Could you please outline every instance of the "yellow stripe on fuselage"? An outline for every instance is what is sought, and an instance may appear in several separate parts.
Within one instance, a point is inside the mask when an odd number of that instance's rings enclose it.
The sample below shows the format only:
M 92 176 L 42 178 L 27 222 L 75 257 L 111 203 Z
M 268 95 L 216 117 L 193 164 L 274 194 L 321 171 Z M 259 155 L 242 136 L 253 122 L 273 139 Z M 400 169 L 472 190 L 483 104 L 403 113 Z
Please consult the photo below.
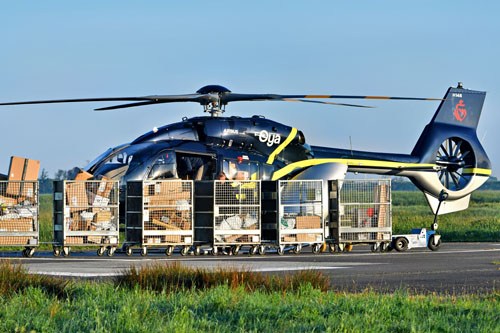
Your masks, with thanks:
M 272 164 L 273 163 L 276 156 L 292 141 L 295 137 L 297 133 L 297 129 L 293 127 L 290 133 L 284 142 L 283 142 L 270 154 L 266 163 L 268 164 Z
M 277 171 L 273 173 L 272 180 L 277 180 L 290 173 L 298 169 L 307 167 L 317 165 L 328 163 L 340 163 L 348 166 L 349 167 L 373 167 L 393 169 L 427 168 L 433 168 L 437 165 L 433 164 L 409 163 L 397 162 L 370 160 L 348 159 L 342 159 L 324 158 L 322 159 L 313 159 L 300 161 L 292 163 Z
M 487 175 L 491 175 L 492 171 L 489 169 L 473 168 L 469 168 L 467 169 L 463 169 L 463 174 L 478 174 Z

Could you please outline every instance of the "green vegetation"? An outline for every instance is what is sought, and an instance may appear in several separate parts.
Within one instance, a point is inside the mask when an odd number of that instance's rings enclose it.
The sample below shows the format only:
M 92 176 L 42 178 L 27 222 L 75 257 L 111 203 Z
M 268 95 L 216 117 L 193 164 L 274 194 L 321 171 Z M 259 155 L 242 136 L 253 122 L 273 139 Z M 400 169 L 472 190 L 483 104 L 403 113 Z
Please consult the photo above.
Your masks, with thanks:
M 20 266 L 15 266 L 10 264 L 9 261 L 2 261 L 0 264 L 0 296 L 8 296 L 16 293 L 20 293 L 24 291 L 28 288 L 37 288 L 51 295 L 59 296 L 63 296 L 68 283 L 68 282 L 60 278 L 56 278 L 45 276 L 28 274 L 27 271 Z
M 125 271 L 123 276 L 118 277 L 116 282 L 118 286 L 123 286 L 132 289 L 137 287 L 146 290 L 161 292 L 175 292 L 187 289 L 208 289 L 223 285 L 227 285 L 231 288 L 242 288 L 247 291 L 280 292 L 295 291 L 299 289 L 302 285 L 307 284 L 322 291 L 328 290 L 329 286 L 329 279 L 323 275 L 321 271 L 306 270 L 293 274 L 289 274 L 281 276 L 275 275 L 268 276 L 254 272 L 220 267 L 215 270 L 210 270 L 203 268 L 192 268 L 181 266 L 178 262 L 157 264 L 137 270 L 134 266 Z
M 354 294 L 323 291 L 305 280 L 292 288 L 283 290 L 258 290 L 251 291 L 242 284 L 232 285 L 230 281 L 209 287 L 179 288 L 175 293 L 172 289 L 163 291 L 144 290 L 137 284 L 124 284 L 117 281 L 100 283 L 88 282 L 74 282 L 63 286 L 65 292 L 61 297 L 36 283 L 0 296 L 0 331 L 38 331 L 42 332 L 105 331 L 130 332 L 141 331 L 218 331 L 222 332 L 263 331 L 338 331 L 342 332 L 387 331 L 409 332 L 424 331 L 463 331 L 496 332 L 500 331 L 500 294 L 464 296 L 414 296 L 403 290 L 390 295 L 381 294 L 371 291 Z M 196 275 L 195 271 L 187 270 L 186 274 Z M 0 268 L 0 272 L 8 268 L 7 264 Z M 156 277 L 160 279 L 160 271 L 156 269 Z
M 463 211 L 439 216 L 438 220 L 439 224 L 439 229 L 444 241 L 500 241 L 500 191 L 477 191 L 472 194 L 471 203 L 468 209 Z M 412 228 L 429 227 L 432 222 L 434 217 L 427 204 L 424 195 L 420 192 L 393 192 L 393 233 L 406 233 L 410 232 Z

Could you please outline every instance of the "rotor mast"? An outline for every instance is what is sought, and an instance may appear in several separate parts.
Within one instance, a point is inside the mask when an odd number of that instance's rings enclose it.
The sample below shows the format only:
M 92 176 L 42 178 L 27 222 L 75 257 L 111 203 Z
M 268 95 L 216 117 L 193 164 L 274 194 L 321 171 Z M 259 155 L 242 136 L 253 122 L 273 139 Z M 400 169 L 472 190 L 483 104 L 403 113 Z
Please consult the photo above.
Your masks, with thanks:
M 231 93 L 229 89 L 219 85 L 209 85 L 201 88 L 196 92 L 199 94 L 208 95 L 209 97 L 207 100 L 207 102 L 202 104 L 204 108 L 204 112 L 210 113 L 211 117 L 217 117 L 221 114 L 225 112 L 225 107 L 227 103 L 221 103 L 221 97 L 226 94 Z

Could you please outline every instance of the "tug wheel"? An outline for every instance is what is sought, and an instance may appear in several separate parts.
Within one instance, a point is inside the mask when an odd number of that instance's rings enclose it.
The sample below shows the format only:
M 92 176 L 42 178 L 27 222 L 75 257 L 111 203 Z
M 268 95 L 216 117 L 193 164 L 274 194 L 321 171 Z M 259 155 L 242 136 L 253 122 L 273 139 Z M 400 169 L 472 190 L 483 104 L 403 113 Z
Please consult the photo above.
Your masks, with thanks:
M 399 252 L 403 252 L 407 250 L 408 248 L 408 241 L 406 238 L 402 237 L 398 237 L 394 242 L 394 246 L 395 250 Z
M 429 239 L 428 248 L 433 251 L 438 251 L 441 245 L 441 239 L 439 238 L 435 245 L 434 242 L 435 244 L 434 238 L 435 240 L 435 235 L 432 235 Z

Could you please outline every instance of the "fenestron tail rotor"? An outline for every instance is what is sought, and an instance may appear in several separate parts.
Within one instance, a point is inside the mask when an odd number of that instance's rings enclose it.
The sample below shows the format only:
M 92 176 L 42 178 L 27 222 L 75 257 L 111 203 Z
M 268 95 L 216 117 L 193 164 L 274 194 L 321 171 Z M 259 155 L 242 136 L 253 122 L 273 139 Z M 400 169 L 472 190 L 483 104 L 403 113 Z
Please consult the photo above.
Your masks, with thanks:
M 464 188 L 470 182 L 472 175 L 464 171 L 474 168 L 475 162 L 475 156 L 472 148 L 468 142 L 458 137 L 452 137 L 445 140 L 440 146 L 436 154 L 436 164 L 441 168 L 438 174 L 439 179 L 445 188 L 454 191 L 458 191 Z
M 166 103 L 185 102 L 196 102 L 203 106 L 206 112 L 209 112 L 213 116 L 223 113 L 226 105 L 231 102 L 242 101 L 274 101 L 303 102 L 362 108 L 373 108 L 372 106 L 342 103 L 319 101 L 315 99 L 367 99 L 390 100 L 414 100 L 441 101 L 442 99 L 406 97 L 369 96 L 349 95 L 290 95 L 268 94 L 245 94 L 233 93 L 228 89 L 222 86 L 216 85 L 209 85 L 201 88 L 194 94 L 172 95 L 154 95 L 138 97 L 115 97 L 93 98 L 69 99 L 44 100 L 16 102 L 0 103 L 0 106 L 36 104 L 61 103 L 86 102 L 112 102 L 121 101 L 130 103 L 98 108 L 94 110 L 102 111 Z

